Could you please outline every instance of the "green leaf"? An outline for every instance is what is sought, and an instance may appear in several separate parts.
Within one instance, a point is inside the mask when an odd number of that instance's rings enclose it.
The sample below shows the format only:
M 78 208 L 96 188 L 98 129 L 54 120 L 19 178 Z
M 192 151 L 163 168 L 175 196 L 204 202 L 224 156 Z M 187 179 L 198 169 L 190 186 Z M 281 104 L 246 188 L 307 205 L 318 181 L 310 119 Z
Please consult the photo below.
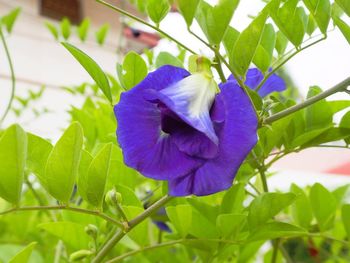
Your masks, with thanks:
M 310 37 L 316 29 L 317 27 L 317 25 L 313 16 L 310 14 L 308 18 L 308 22 L 306 32 Z
M 63 221 L 53 222 L 40 224 L 38 227 L 44 230 L 50 234 L 62 240 L 64 244 L 75 250 L 87 247 L 90 240 L 89 236 L 87 235 L 85 230 L 85 226 L 76 223 Z
M 174 226 L 180 235 L 183 239 L 187 235 L 192 222 L 192 210 L 191 206 L 187 205 L 178 205 L 176 206 L 170 206 L 166 207 L 166 211 L 169 218 L 171 222 Z
M 305 12 L 303 8 L 297 6 L 299 0 L 287 0 L 281 8 L 278 8 L 280 4 L 281 0 L 272 0 L 269 5 L 270 5 L 270 14 L 274 21 L 278 27 L 283 33 L 296 47 L 300 46 L 303 40 L 306 29 L 307 24 L 305 20 Z
M 27 246 L 24 248 L 9 261 L 9 263 L 24 263 L 29 262 L 29 260 L 33 251 L 33 250 L 37 243 L 36 242 L 32 242 L 34 243 L 31 243 Z
M 336 3 L 343 9 L 346 14 L 350 17 L 350 2 L 347 0 L 335 0 Z
M 62 35 L 65 40 L 68 40 L 69 36 L 70 38 L 71 32 L 71 24 L 69 19 L 65 17 L 66 18 L 63 18 L 60 24 Z
M 105 145 L 91 162 L 88 170 L 86 178 L 80 178 L 79 181 L 86 180 L 85 185 L 86 183 L 86 191 L 84 195 L 87 199 L 86 201 L 92 205 L 97 208 L 101 208 L 103 201 L 104 196 L 107 177 L 109 173 L 111 158 L 112 147 L 112 143 L 108 143 L 110 144 Z
M 102 70 L 96 62 L 81 50 L 68 43 L 62 43 L 62 44 L 76 59 L 85 69 L 94 80 L 98 86 L 110 102 L 112 102 L 112 97 L 110 87 L 108 80 L 106 76 Z
M 26 163 L 27 149 L 27 136 L 24 130 L 18 125 L 13 125 L 7 128 L 0 139 L 0 197 L 16 205 L 19 203 L 21 197 L 21 193 Z
M 87 39 L 88 33 L 90 26 L 91 22 L 89 18 L 84 18 L 82 22 L 80 24 L 77 29 L 78 35 L 81 41 L 83 42 Z
M 1 18 L 1 23 L 5 24 L 6 28 L 6 30 L 10 33 L 11 33 L 15 22 L 17 18 L 21 11 L 21 8 L 19 7 L 14 9 L 10 12 L 10 13 L 6 15 Z
M 296 185 L 292 183 L 290 191 L 296 195 L 296 199 L 294 203 L 292 205 L 292 215 L 297 224 L 306 229 L 308 229 L 311 223 L 313 216 L 310 202 L 307 196 L 303 190 Z
M 59 39 L 59 32 L 55 25 L 47 21 L 45 21 L 45 25 L 51 33 L 56 41 L 57 40 Z
M 244 77 L 251 63 L 256 52 L 258 46 L 260 42 L 263 31 L 265 26 L 265 22 L 267 18 L 266 12 L 262 12 L 258 17 L 254 19 L 251 23 L 239 36 L 233 48 L 232 55 L 230 62 L 233 66 L 236 71 L 240 76 Z
M 101 26 L 95 34 L 96 40 L 99 45 L 103 45 L 105 43 L 106 37 L 110 27 L 108 24 L 105 24 Z
M 130 51 L 125 57 L 123 63 L 122 68 L 125 73 L 122 74 L 122 83 L 124 84 L 124 88 L 128 90 L 132 88 L 138 84 L 146 77 L 147 73 L 148 72 L 146 63 L 140 55 L 133 51 Z
M 172 65 L 178 67 L 182 67 L 183 69 L 183 65 L 181 61 L 177 58 L 168 52 L 160 52 L 156 59 L 156 61 L 155 63 L 157 68 L 158 68 L 165 65 Z
M 310 12 L 313 16 L 322 33 L 325 34 L 327 33 L 327 30 L 331 15 L 331 5 L 329 0 L 303 0 L 304 3 Z
M 336 17 L 333 17 L 333 20 L 336 26 L 339 28 L 343 35 L 346 39 L 349 44 L 350 44 L 350 26 L 341 19 Z
M 243 208 L 243 203 L 245 196 L 245 191 L 244 184 L 240 183 L 236 184 L 227 191 L 224 196 L 222 200 L 220 213 L 228 214 L 233 213 L 237 214 L 242 212 Z
M 310 192 L 310 196 L 309 196 L 313 213 L 318 223 L 320 230 L 323 231 L 328 230 L 332 226 L 337 206 L 337 202 L 335 198 L 325 187 L 318 183 L 316 183 L 311 187 Z
M 248 238 L 249 243 L 250 242 L 262 240 L 266 240 L 273 239 L 281 237 L 285 238 L 292 237 L 300 236 L 304 236 L 308 233 L 305 230 L 299 227 L 287 223 L 279 222 L 270 222 L 272 223 L 268 223 L 261 226 L 257 229 L 252 232 Z
M 168 0 L 148 0 L 147 3 L 147 12 L 152 21 L 158 25 L 165 17 L 169 11 L 170 10 L 170 6 Z
M 347 234 L 348 238 L 350 238 L 350 204 L 345 204 L 342 206 L 341 215 L 343 224 Z
M 272 24 L 266 24 L 262 34 L 260 44 L 257 48 L 256 52 L 253 59 L 254 64 L 263 72 L 267 72 L 271 64 L 273 54 L 274 46 L 275 48 L 276 37 L 274 29 Z
M 230 26 L 228 27 L 223 39 L 223 44 L 225 48 L 227 55 L 229 58 L 233 58 L 232 57 L 233 48 L 240 34 L 236 29 Z
M 243 214 L 220 214 L 217 218 L 216 224 L 221 233 L 221 236 L 226 238 L 231 236 L 235 239 L 240 231 L 244 225 L 244 221 L 247 219 L 247 215 Z
M 280 31 L 278 31 L 276 35 L 276 43 L 275 48 L 279 55 L 279 56 L 283 55 L 286 49 L 288 44 L 288 40 L 286 36 Z
M 210 5 L 203 0 L 201 0 L 197 10 L 196 16 L 196 20 L 197 20 L 202 30 L 207 37 L 210 43 L 218 45 L 223 38 L 239 2 L 239 0 L 219 0 L 217 5 L 213 6 Z
M 332 109 L 331 109 L 326 100 L 322 100 L 315 103 L 311 105 L 312 106 L 306 108 L 305 112 L 306 124 L 306 129 L 309 130 L 328 127 L 332 125 L 333 115 Z M 312 86 L 309 90 L 307 96 L 308 99 L 322 92 L 320 88 L 316 86 Z
M 179 10 L 181 14 L 184 18 L 188 28 L 189 27 L 190 27 L 193 21 L 197 8 L 198 4 L 200 0 L 176 0 Z
M 349 107 L 350 107 L 350 100 L 338 100 L 334 101 L 328 101 L 328 103 L 332 110 L 333 114 L 334 114 L 340 111 Z
M 80 125 L 76 122 L 71 124 L 58 141 L 50 154 L 46 166 L 46 172 L 45 174 L 48 192 L 56 199 L 63 203 L 68 203 L 70 199 L 78 172 L 83 142 L 83 131 Z
M 292 204 L 295 199 L 295 194 L 291 193 L 264 193 L 253 200 L 249 207 L 248 223 L 250 228 L 253 229 L 261 225 L 264 225 L 267 221 L 271 219 L 281 211 L 285 208 Z
M 35 135 L 28 133 L 27 132 L 28 142 L 27 167 L 32 173 L 34 173 L 44 187 L 46 187 L 45 169 L 48 157 L 53 147 L 51 143 L 44 139 Z

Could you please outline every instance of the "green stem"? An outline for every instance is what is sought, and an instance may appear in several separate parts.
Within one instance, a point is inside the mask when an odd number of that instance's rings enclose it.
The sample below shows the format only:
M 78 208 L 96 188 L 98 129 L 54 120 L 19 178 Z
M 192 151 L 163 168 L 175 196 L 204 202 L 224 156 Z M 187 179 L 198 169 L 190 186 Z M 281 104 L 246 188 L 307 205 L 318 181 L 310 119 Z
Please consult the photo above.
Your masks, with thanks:
M 8 214 L 15 212 L 24 211 L 37 211 L 58 210 L 67 210 L 72 211 L 78 213 L 93 215 L 104 219 L 105 220 L 118 226 L 124 228 L 123 224 L 110 217 L 109 216 L 98 211 L 89 210 L 75 207 L 71 207 L 62 205 L 57 205 L 59 206 L 35 206 L 19 207 L 15 207 L 11 209 L 1 212 L 0 211 L 0 216 Z
M 196 54 L 196 52 L 191 49 L 174 38 L 162 30 L 158 27 L 153 25 L 142 19 L 136 16 L 135 16 L 128 12 L 118 7 L 112 5 L 102 0 L 96 0 L 96 2 L 100 3 L 118 12 L 123 15 L 128 17 L 149 27 L 155 30 L 166 37 L 188 51 L 193 54 Z
M 188 243 L 200 241 L 205 242 L 214 242 L 218 243 L 235 244 L 241 244 L 241 242 L 237 241 L 228 240 L 220 239 L 204 239 L 198 238 L 200 239 L 182 239 L 171 241 L 166 242 L 159 244 L 154 245 L 145 247 L 138 250 L 131 251 L 115 258 L 106 262 L 107 263 L 113 263 L 120 262 L 124 259 L 131 256 L 148 251 L 156 249 L 161 248 L 172 246 L 178 244 Z
M 14 100 L 16 83 L 15 75 L 12 61 L 7 44 L 1 28 L 0 29 L 0 36 L 5 52 L 8 62 L 10 68 L 11 80 L 12 84 L 11 91 L 11 96 L 5 111 L 0 120 L 0 127 L 8 114 L 12 106 L 13 100 Z
M 264 124 L 270 124 L 293 113 L 309 106 L 338 92 L 345 91 L 350 84 L 350 77 L 349 77 L 344 80 L 328 90 L 325 91 L 317 95 L 310 98 L 305 101 L 294 106 L 286 109 L 273 115 L 269 117 L 264 120 Z
M 255 90 L 257 91 L 261 90 L 260 89 L 265 83 L 269 77 L 273 74 L 280 68 L 284 65 L 291 59 L 299 53 L 304 50 L 326 39 L 326 36 L 302 48 L 298 49 L 287 58 L 284 60 L 276 67 L 270 72 L 268 73 L 257 87 Z
M 277 262 L 278 250 L 279 252 L 280 239 L 277 239 L 273 241 L 273 255 L 272 253 L 271 263 L 275 263 Z
M 165 196 L 152 205 L 142 213 L 130 221 L 128 223 L 128 228 L 123 231 L 120 230 L 115 233 L 110 240 L 107 241 L 107 242 L 97 254 L 95 258 L 93 259 L 92 263 L 100 263 L 120 240 L 132 229 L 139 224 L 156 212 L 163 206 L 173 198 L 173 197 L 169 196 Z
M 220 58 L 216 56 L 214 62 L 214 66 L 219 75 L 220 78 L 223 84 L 224 83 L 227 81 L 223 72 L 220 61 Z
M 264 193 L 265 192 L 269 192 L 267 181 L 265 170 L 265 167 L 259 167 L 258 169 L 260 174 L 263 186 Z

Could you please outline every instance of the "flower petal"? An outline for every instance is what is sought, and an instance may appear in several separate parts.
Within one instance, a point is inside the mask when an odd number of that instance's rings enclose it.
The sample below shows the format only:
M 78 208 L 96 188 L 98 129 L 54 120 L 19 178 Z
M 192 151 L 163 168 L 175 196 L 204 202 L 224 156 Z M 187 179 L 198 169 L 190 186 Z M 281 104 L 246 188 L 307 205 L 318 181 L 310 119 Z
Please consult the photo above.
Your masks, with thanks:
M 169 190 L 171 195 L 178 196 L 183 196 L 192 194 L 201 196 L 210 194 L 227 189 L 231 186 L 235 175 L 241 164 L 257 142 L 257 128 L 258 122 L 257 117 L 249 99 L 241 88 L 232 82 L 226 82 L 220 86 L 221 92 L 217 95 L 214 105 L 214 111 L 220 112 L 225 112 L 225 121 L 222 123 L 218 123 L 217 133 L 219 138 L 219 151 L 217 157 L 207 161 L 199 168 L 186 176 L 169 180 Z
M 286 84 L 284 80 L 282 78 L 275 74 L 272 74 L 262 86 L 258 92 L 258 94 L 262 97 L 264 97 L 273 92 L 281 92 L 285 90 L 286 90 Z
M 154 72 L 149 74 L 142 82 L 132 89 L 122 94 L 120 101 L 115 107 L 115 113 L 118 123 L 117 134 L 118 142 L 123 150 L 124 160 L 127 165 L 137 170 L 147 177 L 162 180 L 183 176 L 202 164 L 202 160 L 192 157 L 180 151 L 170 136 L 161 131 L 161 111 L 157 105 L 145 99 L 146 94 L 148 90 L 153 89 L 161 90 L 173 84 L 186 77 L 189 73 L 183 69 L 171 66 L 164 66 Z
M 267 80 L 262 86 L 259 90 L 258 93 L 261 97 L 264 97 L 273 92 L 280 92 L 285 90 L 286 89 L 286 85 L 283 79 L 274 73 Z M 259 69 L 255 68 L 252 68 L 247 71 L 245 85 L 252 89 L 256 89 L 261 82 L 264 78 L 263 74 L 262 73 Z M 229 75 L 228 81 L 232 81 L 236 84 L 238 84 L 236 80 L 233 75 Z
M 185 122 L 194 128 L 203 133 L 216 144 L 218 144 L 218 139 L 215 133 L 209 112 L 215 97 L 216 89 L 216 85 L 213 79 L 200 73 L 196 73 L 166 88 L 159 91 L 158 99 L 181 118 Z

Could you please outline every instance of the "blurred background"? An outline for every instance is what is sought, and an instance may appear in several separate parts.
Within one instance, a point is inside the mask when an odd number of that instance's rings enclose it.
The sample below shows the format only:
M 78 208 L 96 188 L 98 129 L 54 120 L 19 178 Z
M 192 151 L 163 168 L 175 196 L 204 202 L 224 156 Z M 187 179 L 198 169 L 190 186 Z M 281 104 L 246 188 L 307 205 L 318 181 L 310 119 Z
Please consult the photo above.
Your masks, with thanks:
M 0 0 L 0 15 L 4 15 L 16 7 L 21 7 L 21 12 L 11 35 L 7 37 L 10 52 L 13 59 L 17 82 L 16 99 L 12 110 L 5 122 L 5 127 L 11 123 L 18 122 L 28 131 L 55 141 L 71 119 L 68 113 L 72 106 L 81 106 L 84 100 L 83 96 L 74 96 L 68 91 L 83 83 L 92 83 L 91 78 L 59 42 L 67 40 L 88 54 L 107 72 L 116 76 L 116 63 L 122 61 L 124 55 L 131 50 L 141 53 L 146 49 L 153 50 L 155 54 L 161 51 L 167 51 L 175 55 L 180 53 L 176 45 L 161 37 L 144 26 L 121 16 L 116 12 L 92 0 Z M 275 164 L 272 170 L 279 172 L 270 180 L 273 188 L 286 189 L 292 181 L 300 185 L 307 185 L 317 181 L 332 187 L 350 183 L 350 149 L 325 148 L 321 149 L 309 149 L 299 153 L 289 155 Z M 348 44 L 337 29 L 329 33 L 327 40 L 303 52 L 291 60 L 285 68 L 302 97 L 305 97 L 308 87 L 316 84 L 325 90 L 349 76 L 350 71 L 350 50 Z M 211 55 L 208 49 L 187 33 L 185 23 L 175 9 L 161 23 L 162 29 L 201 54 Z M 241 2 L 231 25 L 240 30 L 244 29 L 252 19 L 248 16 L 256 15 L 263 5 L 257 0 L 246 0 Z M 1 47 L 0 52 L 0 112 L 4 111 L 10 96 L 10 73 L 4 51 Z M 109 2 L 139 16 L 143 16 L 129 1 L 111 0 Z M 90 24 L 86 40 L 82 41 L 77 30 L 84 18 L 89 18 Z M 31 93 L 40 94 L 37 99 L 26 105 L 26 97 Z M 348 100 L 350 97 L 343 92 L 331 98 Z M 194 23 L 192 30 L 203 37 L 198 25 Z M 69 30 L 64 32 L 63 28 L 67 28 L 67 23 L 70 23 Z M 215 4 L 212 0 L 208 3 Z

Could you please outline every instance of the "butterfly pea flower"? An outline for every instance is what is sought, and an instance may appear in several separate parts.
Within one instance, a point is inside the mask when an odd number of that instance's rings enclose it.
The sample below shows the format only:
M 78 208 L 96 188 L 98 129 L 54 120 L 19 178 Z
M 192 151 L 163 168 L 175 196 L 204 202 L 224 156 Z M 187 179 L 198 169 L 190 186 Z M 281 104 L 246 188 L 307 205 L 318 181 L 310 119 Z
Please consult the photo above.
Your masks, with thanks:
M 122 149 L 126 165 L 135 169 L 148 178 L 168 181 L 169 195 L 176 196 L 196 195 L 200 196 L 212 194 L 227 189 L 231 186 L 236 173 L 246 157 L 257 142 L 257 133 L 258 119 L 250 100 L 243 90 L 232 77 L 228 81 L 217 86 L 209 69 L 204 66 L 199 72 L 192 74 L 182 68 L 169 65 L 165 65 L 148 74 L 146 78 L 133 88 L 121 95 L 120 101 L 114 109 L 118 124 L 117 133 L 118 142 Z

